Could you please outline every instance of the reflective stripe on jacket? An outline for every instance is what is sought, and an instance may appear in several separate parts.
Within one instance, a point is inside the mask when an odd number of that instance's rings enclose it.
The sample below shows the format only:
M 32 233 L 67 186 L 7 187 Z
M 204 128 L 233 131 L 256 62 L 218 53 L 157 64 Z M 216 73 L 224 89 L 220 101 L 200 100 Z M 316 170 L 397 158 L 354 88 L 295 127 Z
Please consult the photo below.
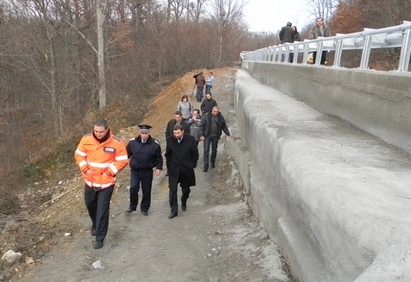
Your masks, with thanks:
M 115 175 L 128 164 L 128 158 L 126 148 L 124 142 L 110 133 L 110 137 L 105 141 L 100 143 L 91 133 L 83 136 L 75 152 L 75 159 L 81 171 L 85 183 L 90 187 L 99 187 L 102 189 L 112 186 L 116 182 Z M 87 170 L 91 170 L 92 174 L 86 174 Z

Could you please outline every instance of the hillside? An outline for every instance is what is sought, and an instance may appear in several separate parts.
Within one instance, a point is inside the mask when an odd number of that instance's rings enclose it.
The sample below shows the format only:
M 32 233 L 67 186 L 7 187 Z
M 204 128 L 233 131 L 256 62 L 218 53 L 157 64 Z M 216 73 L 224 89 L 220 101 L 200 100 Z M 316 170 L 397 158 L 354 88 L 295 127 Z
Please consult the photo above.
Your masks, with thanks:
M 167 178 L 164 173 L 153 181 L 152 206 L 149 217 L 144 217 L 139 213 L 125 214 L 128 204 L 129 168 L 125 168 L 118 176 L 118 184 L 112 199 L 110 226 L 105 246 L 100 250 L 94 250 L 89 232 L 90 224 L 83 200 L 83 183 L 77 171 L 73 171 L 74 178 L 62 179 L 62 183 L 46 189 L 55 189 L 55 194 L 52 200 L 35 209 L 32 213 L 22 216 L 22 221 L 15 220 L 8 223 L 0 237 L 0 254 L 12 250 L 22 253 L 21 259 L 12 265 L 2 262 L 0 281 L 165 281 L 248 281 L 249 277 L 255 277 L 259 281 L 290 281 L 283 269 L 287 269 L 278 253 L 277 248 L 269 238 L 263 227 L 252 219 L 252 215 L 244 203 L 241 184 L 232 160 L 225 153 L 220 143 L 217 159 L 217 168 L 206 173 L 201 172 L 202 162 L 202 144 L 199 144 L 200 158 L 196 174 L 198 186 L 192 188 L 187 211 L 170 221 L 167 217 L 169 212 Z M 183 94 L 191 96 L 193 88 L 193 72 L 185 75 L 158 94 L 142 123 L 153 125 L 151 134 L 161 142 L 164 151 L 164 126 L 173 116 L 177 103 Z M 212 70 L 216 79 L 216 85 L 212 92 L 229 124 L 235 121 L 232 111 L 234 74 L 237 70 L 230 68 Z M 133 126 L 114 133 L 126 141 L 138 134 L 137 127 Z M 104 269 L 93 269 L 92 263 L 101 260 Z M 32 187 L 40 190 L 46 183 L 40 183 Z M 138 278 L 129 278 L 138 272 Z M 193 102 L 195 106 L 199 106 L 198 102 Z

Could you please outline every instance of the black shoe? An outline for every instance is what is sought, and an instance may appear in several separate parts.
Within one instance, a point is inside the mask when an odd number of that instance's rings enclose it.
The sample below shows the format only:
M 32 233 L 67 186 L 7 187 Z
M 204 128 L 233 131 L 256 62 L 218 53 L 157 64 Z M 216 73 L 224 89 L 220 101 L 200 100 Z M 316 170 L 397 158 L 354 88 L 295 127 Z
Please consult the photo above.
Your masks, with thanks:
M 103 241 L 96 241 L 94 244 L 94 249 L 99 249 L 103 247 Z
M 186 211 L 187 207 L 186 202 L 182 202 L 181 207 L 182 211 Z
M 215 164 L 211 164 L 211 168 L 215 168 Z
M 90 231 L 91 235 L 91 236 L 95 236 L 96 234 L 96 227 L 94 226 L 92 226 Z
M 134 211 L 130 208 L 125 211 L 130 214 L 131 213 Z
M 172 211 L 168 217 L 170 219 L 171 219 L 177 216 L 177 213 L 174 213 Z
M 208 170 L 207 166 L 206 168 L 205 166 L 203 169 L 203 172 L 207 172 Z
M 141 211 L 144 216 L 148 216 L 148 211 Z

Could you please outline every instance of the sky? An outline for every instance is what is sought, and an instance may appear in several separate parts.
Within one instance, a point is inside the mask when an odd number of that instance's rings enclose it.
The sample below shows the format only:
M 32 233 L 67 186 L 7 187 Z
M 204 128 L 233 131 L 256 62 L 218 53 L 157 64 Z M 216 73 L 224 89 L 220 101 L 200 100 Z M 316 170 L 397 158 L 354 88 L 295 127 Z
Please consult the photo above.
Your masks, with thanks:
M 264 31 L 269 32 L 276 32 L 286 25 L 287 22 L 291 22 L 294 26 L 295 24 L 300 31 L 304 25 L 310 23 L 309 14 L 307 10 L 307 0 L 248 0 L 248 4 L 244 7 L 243 11 L 245 15 L 245 19 L 250 27 L 250 31 L 255 32 L 260 32 Z

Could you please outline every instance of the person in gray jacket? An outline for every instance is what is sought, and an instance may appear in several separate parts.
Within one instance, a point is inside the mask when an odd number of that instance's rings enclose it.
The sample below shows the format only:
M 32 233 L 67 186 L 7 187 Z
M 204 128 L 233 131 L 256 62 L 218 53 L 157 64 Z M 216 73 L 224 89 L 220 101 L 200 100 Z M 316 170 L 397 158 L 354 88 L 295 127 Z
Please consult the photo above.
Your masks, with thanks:
M 316 23 L 316 25 L 310 30 L 309 35 L 309 39 L 316 39 L 319 37 L 329 37 L 330 35 L 330 29 L 324 23 L 324 22 L 323 18 L 317 18 Z M 320 62 L 321 65 L 325 65 L 324 64 L 326 60 L 326 51 L 323 51 L 322 54 Z M 315 65 L 316 57 L 316 53 L 318 52 L 313 52 L 313 61 Z
M 194 109 L 190 118 L 188 121 L 188 123 L 190 127 L 190 135 L 192 135 L 195 139 L 197 145 L 197 147 L 200 140 L 200 133 L 201 121 L 200 110 L 198 109 Z
M 182 116 L 184 120 L 188 120 L 188 119 L 191 115 L 191 111 L 193 110 L 193 106 L 187 95 L 183 95 L 177 106 L 177 108 L 176 110 L 182 113 Z

